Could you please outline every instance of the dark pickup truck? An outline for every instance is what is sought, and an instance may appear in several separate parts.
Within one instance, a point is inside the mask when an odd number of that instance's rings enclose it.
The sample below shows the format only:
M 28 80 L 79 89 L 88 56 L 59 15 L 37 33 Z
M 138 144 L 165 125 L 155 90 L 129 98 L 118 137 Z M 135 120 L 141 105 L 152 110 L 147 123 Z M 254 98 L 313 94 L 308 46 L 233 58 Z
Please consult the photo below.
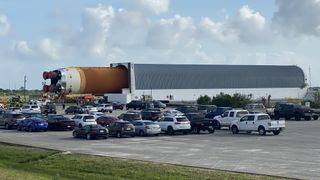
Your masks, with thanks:
M 291 120 L 289 119 L 293 118 L 296 120 L 301 120 L 302 117 L 305 120 L 311 120 L 312 118 L 315 120 L 317 120 L 319 116 L 319 115 L 315 113 L 308 107 L 294 104 L 288 103 L 284 103 L 282 104 L 278 104 L 275 106 L 274 113 L 274 117 L 277 121 L 278 120 L 281 118 L 285 118 L 287 120 Z
M 211 134 L 212 133 L 214 133 L 215 129 L 214 123 L 213 119 L 208 119 L 202 114 L 204 113 L 199 112 L 196 112 L 192 113 L 187 113 L 186 115 L 190 122 L 191 128 L 191 132 L 197 133 L 198 134 L 202 131 L 207 131 Z

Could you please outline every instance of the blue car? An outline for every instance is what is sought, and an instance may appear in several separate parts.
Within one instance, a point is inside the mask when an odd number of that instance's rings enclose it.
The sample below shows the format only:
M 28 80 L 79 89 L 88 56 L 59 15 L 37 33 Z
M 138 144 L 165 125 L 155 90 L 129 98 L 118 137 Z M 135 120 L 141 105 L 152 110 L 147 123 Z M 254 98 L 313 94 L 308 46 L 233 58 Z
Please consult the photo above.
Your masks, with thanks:
M 22 121 L 18 124 L 17 130 L 20 131 L 30 131 L 28 132 L 37 131 L 47 131 L 48 127 L 48 122 L 45 120 L 40 118 L 32 117 L 33 118 L 28 118 Z

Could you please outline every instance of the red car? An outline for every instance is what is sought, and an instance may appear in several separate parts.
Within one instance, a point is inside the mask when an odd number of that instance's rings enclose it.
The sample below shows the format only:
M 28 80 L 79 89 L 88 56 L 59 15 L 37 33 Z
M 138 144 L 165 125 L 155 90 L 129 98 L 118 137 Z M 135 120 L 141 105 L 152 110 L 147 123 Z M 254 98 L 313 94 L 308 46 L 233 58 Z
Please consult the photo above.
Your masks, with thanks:
M 96 119 L 97 124 L 101 124 L 100 125 L 105 127 L 108 126 L 113 122 L 117 121 L 121 121 L 121 120 L 115 117 L 111 116 L 102 116 Z

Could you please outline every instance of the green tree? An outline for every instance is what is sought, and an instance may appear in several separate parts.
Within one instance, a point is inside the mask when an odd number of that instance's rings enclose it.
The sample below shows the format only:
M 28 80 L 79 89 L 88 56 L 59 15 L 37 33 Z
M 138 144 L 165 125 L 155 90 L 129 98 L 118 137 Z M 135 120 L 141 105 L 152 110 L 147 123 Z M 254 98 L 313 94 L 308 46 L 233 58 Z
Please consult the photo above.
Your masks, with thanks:
M 233 107 L 236 108 L 242 108 L 246 105 L 252 102 L 250 96 L 244 95 L 237 93 L 232 96 L 228 94 L 225 94 L 221 92 L 221 93 L 213 97 L 212 100 L 211 104 L 213 104 L 217 106 Z
M 210 105 L 212 101 L 211 98 L 207 95 L 202 96 L 202 95 L 197 99 L 197 103 L 201 105 Z

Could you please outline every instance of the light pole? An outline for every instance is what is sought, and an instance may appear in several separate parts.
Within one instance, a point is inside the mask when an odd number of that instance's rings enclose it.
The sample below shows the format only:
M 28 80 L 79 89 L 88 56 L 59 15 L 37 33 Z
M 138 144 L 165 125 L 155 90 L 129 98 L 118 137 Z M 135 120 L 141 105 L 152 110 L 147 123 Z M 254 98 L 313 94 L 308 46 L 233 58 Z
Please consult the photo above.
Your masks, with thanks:
M 26 86 L 27 78 L 25 74 L 24 79 L 24 87 L 23 91 L 24 95 L 24 100 L 26 103 Z

